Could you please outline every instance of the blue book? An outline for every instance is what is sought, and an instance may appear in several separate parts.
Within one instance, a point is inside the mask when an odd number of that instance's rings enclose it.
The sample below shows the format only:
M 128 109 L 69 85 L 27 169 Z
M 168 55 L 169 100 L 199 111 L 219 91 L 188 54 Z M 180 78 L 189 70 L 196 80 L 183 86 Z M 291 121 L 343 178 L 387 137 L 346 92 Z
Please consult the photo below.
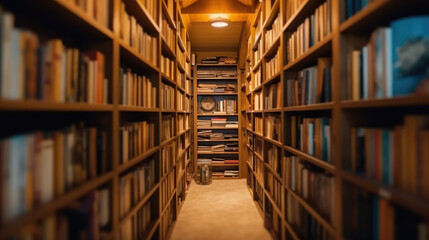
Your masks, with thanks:
M 309 123 L 308 128 L 308 152 L 310 155 L 314 155 L 314 123 Z
M 383 129 L 382 134 L 382 179 L 384 183 L 389 184 L 389 180 L 390 176 L 389 175 L 390 165 L 389 163 L 392 156 L 390 156 L 390 131 L 387 129 Z
M 354 14 L 360 11 L 361 9 L 361 0 L 354 0 L 354 10 L 353 14 Z
M 398 96 L 413 93 L 424 78 L 427 83 L 429 72 L 429 60 L 425 57 L 429 55 L 429 51 L 426 47 L 429 41 L 429 15 L 419 16 L 404 18 L 391 22 L 392 36 L 392 54 L 393 76 L 393 96 Z
M 361 0 L 361 9 L 362 9 L 368 6 L 368 0 Z
M 354 5 L 353 0 L 347 0 L 346 8 L 346 12 L 347 18 L 350 18 L 353 14 L 353 7 Z

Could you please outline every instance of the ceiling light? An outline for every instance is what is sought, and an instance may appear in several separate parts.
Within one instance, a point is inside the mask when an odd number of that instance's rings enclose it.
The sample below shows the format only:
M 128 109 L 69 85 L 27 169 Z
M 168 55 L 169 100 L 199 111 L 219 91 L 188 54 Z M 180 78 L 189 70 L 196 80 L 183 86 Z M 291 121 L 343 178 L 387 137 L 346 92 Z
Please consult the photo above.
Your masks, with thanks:
M 211 26 L 214 27 L 219 28 L 226 27 L 228 26 L 228 22 L 229 20 L 225 18 L 219 17 L 214 19 L 213 19 L 209 22 L 211 22 Z

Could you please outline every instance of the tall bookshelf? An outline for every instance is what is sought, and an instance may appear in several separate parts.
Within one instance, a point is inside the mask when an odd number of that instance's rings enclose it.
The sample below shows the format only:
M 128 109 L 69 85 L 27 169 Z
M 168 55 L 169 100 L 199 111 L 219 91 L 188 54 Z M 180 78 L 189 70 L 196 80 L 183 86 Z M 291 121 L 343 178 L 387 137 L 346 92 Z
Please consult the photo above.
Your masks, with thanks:
M 194 147 L 196 152 L 195 157 L 196 162 L 200 159 L 218 159 L 222 161 L 212 163 L 213 173 L 213 179 L 236 179 L 245 177 L 240 145 L 241 141 L 241 127 L 240 129 L 241 120 L 239 116 L 239 106 L 241 106 L 241 100 L 239 97 L 239 92 L 241 88 L 241 79 L 238 73 L 237 64 L 196 64 L 194 67 L 194 96 L 195 115 L 194 116 Z M 208 84 L 217 86 L 212 89 L 222 86 L 229 85 L 234 85 L 234 90 L 230 91 L 214 92 L 210 90 L 209 92 L 202 92 L 200 87 Z M 213 109 L 204 109 L 201 105 L 201 101 L 208 98 L 212 99 L 214 105 Z M 238 171 L 238 175 L 234 176 L 227 176 L 226 171 L 229 170 Z M 221 146 L 225 146 L 225 150 L 215 151 L 211 147 L 216 145 Z M 232 100 L 234 102 L 232 106 L 233 111 L 227 110 L 228 100 Z M 214 125 L 213 120 L 217 119 L 226 122 L 218 126 Z M 213 76 L 198 76 L 198 74 L 204 72 L 213 73 Z M 210 131 L 206 137 L 199 137 L 198 134 L 204 131 Z M 232 144 L 237 150 L 235 151 L 226 151 L 226 148 Z M 219 139 L 207 136 L 214 134 L 220 134 L 223 136 Z M 222 76 L 229 72 L 235 73 L 235 76 Z M 207 121 L 207 125 L 201 126 L 199 120 Z M 235 126 L 230 126 L 226 125 L 231 121 L 236 122 Z M 207 146 L 209 149 L 200 150 L 201 146 Z M 226 136 L 233 134 L 232 139 Z M 228 160 L 239 160 L 232 162 L 228 162 Z
M 429 203 L 422 193 L 412 187 L 425 182 L 421 178 L 416 180 L 417 168 L 425 166 L 429 159 L 425 158 L 416 167 L 415 156 L 411 156 L 411 168 L 406 164 L 405 169 L 414 168 L 408 177 L 399 174 L 408 185 L 396 179 L 399 173 L 384 172 L 378 176 L 378 172 L 394 163 L 377 163 L 378 169 L 373 177 L 367 171 L 372 171 L 370 167 L 363 171 L 357 164 L 357 142 L 363 131 L 369 140 L 372 134 L 394 134 L 394 129 L 412 128 L 426 131 L 425 127 L 418 127 L 411 121 L 426 121 L 421 116 L 427 113 L 429 103 L 427 95 L 408 95 L 393 97 L 364 98 L 366 89 L 355 96 L 352 89 L 357 89 L 352 75 L 352 57 L 371 43 L 375 31 L 380 27 L 387 26 L 400 18 L 429 13 L 422 9 L 423 2 L 387 0 L 369 1 L 368 5 L 359 10 L 351 11 L 347 4 L 362 1 L 348 1 L 342 0 L 324 1 L 264 0 L 257 7 L 247 40 L 247 50 L 239 54 L 245 70 L 241 96 L 245 104 L 241 106 L 242 128 L 245 134 L 242 151 L 246 151 L 247 156 L 248 188 L 259 209 L 263 213 L 265 225 L 276 239 L 302 239 L 316 237 L 323 239 L 350 239 L 378 237 L 388 239 L 392 237 L 418 239 L 420 231 L 427 231 L 428 211 Z M 330 94 L 320 96 L 291 99 L 289 95 L 293 93 L 293 80 L 297 81 L 302 75 L 309 78 L 313 75 L 324 81 L 330 78 Z M 305 37 L 297 36 L 305 31 L 307 22 L 316 13 L 320 23 L 329 20 L 332 24 L 316 35 L 315 41 L 309 44 Z M 302 123 L 305 138 L 313 130 L 319 134 L 330 133 L 330 148 L 305 139 L 301 147 L 299 138 L 295 138 Z M 280 120 L 279 139 L 274 139 L 264 126 L 276 115 Z M 264 99 L 273 93 L 271 89 L 276 84 L 281 90 L 279 107 Z M 276 17 L 281 26 L 279 35 L 271 34 Z M 404 147 L 414 154 L 407 142 L 416 140 L 408 135 L 407 140 L 401 140 Z M 277 53 L 280 57 L 276 69 L 270 64 Z M 323 70 L 330 68 L 330 77 L 323 77 Z M 289 43 L 295 39 L 302 44 L 298 47 Z M 320 135 L 310 135 L 322 141 L 327 141 Z M 392 162 L 393 158 L 388 159 L 383 151 L 385 161 Z M 328 126 L 327 131 L 323 133 L 321 126 Z M 311 182 L 302 176 L 307 176 L 317 182 Z M 366 159 L 365 165 L 375 164 Z M 319 191 L 313 187 L 317 184 Z
M 88 139 L 88 145 L 82 144 L 84 153 L 89 152 L 86 164 L 96 164 L 96 171 L 93 166 L 88 171 L 93 171 L 78 181 L 79 172 L 75 171 L 75 183 L 63 190 L 56 189 L 52 197 L 15 212 L 10 212 L 8 216 L 4 216 L 0 229 L 0 239 L 8 239 L 12 237 L 40 236 L 56 238 L 61 237 L 68 222 L 74 226 L 83 219 L 88 219 L 88 228 L 79 229 L 92 237 L 103 239 L 137 239 L 137 235 L 146 239 L 166 239 L 185 199 L 188 186 L 188 176 L 193 174 L 193 140 L 192 136 L 193 112 L 193 96 L 190 60 L 190 42 L 188 30 L 180 12 L 179 2 L 171 0 L 154 1 L 117 0 L 97 1 L 97 4 L 107 3 L 101 8 L 109 14 L 98 12 L 90 15 L 91 10 L 67 0 L 39 1 L 1 1 L 2 8 L 1 17 L 3 24 L 13 14 L 16 28 L 28 30 L 38 35 L 41 42 L 59 39 L 68 48 L 78 49 L 81 53 L 98 51 L 104 55 L 104 75 L 105 81 L 90 83 L 91 78 L 84 78 L 80 84 L 97 89 L 94 96 L 88 95 L 85 100 L 69 98 L 67 93 L 65 99 L 52 99 L 47 95 L 29 98 L 23 97 L 11 99 L 2 95 L 0 105 L 2 129 L 1 134 L 2 142 L 14 142 L 18 134 L 27 134 L 42 131 L 42 138 L 57 143 L 57 137 L 73 134 L 77 138 L 81 136 L 95 136 L 98 142 Z M 59 145 L 54 146 L 55 157 L 50 158 L 56 169 L 46 174 L 58 175 L 57 165 L 72 158 L 65 154 L 60 157 Z M 87 204 L 91 199 L 92 209 L 77 221 L 71 208 Z M 152 41 L 154 45 L 143 47 L 137 38 L 130 39 L 130 34 L 146 34 L 144 41 Z M 169 57 L 172 68 L 168 76 L 161 66 L 161 56 Z M 51 75 L 54 82 L 51 90 L 46 90 L 46 85 L 41 85 L 44 91 L 58 92 L 59 75 Z M 5 175 L 2 173 L 2 200 L 6 199 Z M 170 106 L 166 102 L 164 86 L 170 87 Z M 97 218 L 89 216 L 103 216 L 106 221 L 99 230 Z M 6 153 L 2 148 L 1 169 L 5 171 Z M 103 199 L 104 208 L 99 210 L 95 199 Z M 125 19 L 135 26 L 127 33 Z M 54 179 L 44 178 L 45 182 L 57 182 L 59 178 Z M 162 32 L 166 26 L 170 26 L 170 33 Z M 25 201 L 32 200 L 26 192 Z M 167 126 L 171 128 L 169 134 L 165 134 Z M 8 205 L 2 204 L 2 211 Z M 42 181 L 34 177 L 35 182 Z M 125 13 L 133 19 L 125 17 Z

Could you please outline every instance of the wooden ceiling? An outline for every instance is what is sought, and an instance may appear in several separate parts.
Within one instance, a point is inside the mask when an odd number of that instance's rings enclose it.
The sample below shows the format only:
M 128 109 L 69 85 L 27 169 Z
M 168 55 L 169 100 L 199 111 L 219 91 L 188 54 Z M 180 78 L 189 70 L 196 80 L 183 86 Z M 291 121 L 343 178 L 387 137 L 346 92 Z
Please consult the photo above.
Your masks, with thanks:
M 204 52 L 227 51 L 237 51 L 239 46 L 240 36 L 244 22 L 230 22 L 228 27 L 224 28 L 212 28 L 209 22 L 191 22 L 191 46 L 193 52 Z
M 220 13 L 251 13 L 254 9 L 252 2 L 252 0 L 181 0 L 182 13 L 187 14 Z
M 181 7 L 181 11 L 189 21 L 191 26 L 190 30 L 192 51 L 208 52 L 215 51 L 237 51 L 238 49 L 242 29 L 250 14 L 254 12 L 255 6 L 258 0 L 179 0 Z M 227 18 L 230 22 L 228 27 L 219 29 L 211 27 L 210 20 L 220 16 Z

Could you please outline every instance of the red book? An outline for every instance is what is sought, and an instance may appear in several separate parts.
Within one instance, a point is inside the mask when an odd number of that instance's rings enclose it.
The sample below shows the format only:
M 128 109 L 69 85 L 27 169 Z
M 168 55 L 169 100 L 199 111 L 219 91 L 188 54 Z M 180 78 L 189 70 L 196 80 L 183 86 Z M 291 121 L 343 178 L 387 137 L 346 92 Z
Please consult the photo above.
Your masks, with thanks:
M 239 162 L 239 160 L 225 160 L 225 164 L 238 164 Z

